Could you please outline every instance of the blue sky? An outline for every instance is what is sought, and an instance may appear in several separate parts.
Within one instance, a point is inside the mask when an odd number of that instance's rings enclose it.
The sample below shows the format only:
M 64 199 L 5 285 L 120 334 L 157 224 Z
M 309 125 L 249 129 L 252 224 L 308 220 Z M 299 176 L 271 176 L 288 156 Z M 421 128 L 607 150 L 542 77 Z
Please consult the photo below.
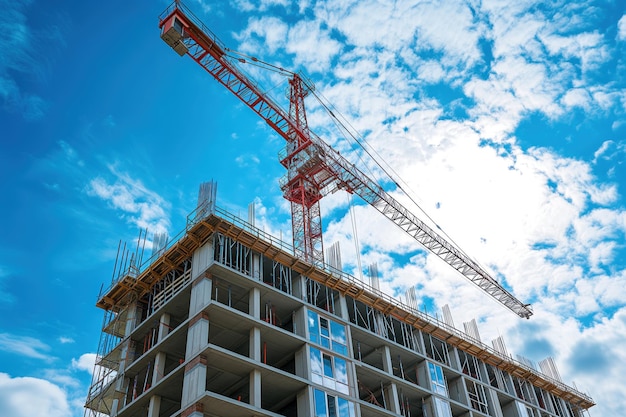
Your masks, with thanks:
M 476 317 L 484 342 L 503 335 L 509 350 L 535 361 L 554 357 L 564 381 L 591 395 L 599 405 L 591 409 L 592 416 L 620 415 L 626 407 L 626 349 L 626 103 L 626 4 L 618 1 L 536 2 L 519 0 L 402 2 L 364 0 L 339 2 L 270 0 L 188 1 L 188 5 L 231 48 L 309 75 L 318 90 L 361 134 L 407 185 L 411 195 L 463 249 L 497 274 L 520 299 L 533 303 L 536 313 L 528 322 L 508 313 L 445 265 L 432 258 L 356 198 L 353 203 L 362 266 L 377 262 L 383 289 L 400 297 L 413 285 L 420 300 L 435 300 L 432 310 L 449 303 L 457 326 Z M 199 183 L 212 179 L 218 182 L 218 204 L 245 217 L 248 203 L 255 201 L 259 225 L 272 233 L 290 236 L 289 213 L 277 183 L 283 171 L 276 157 L 283 144 L 275 134 L 190 59 L 180 57 L 159 39 L 158 18 L 168 1 L 57 2 L 0 0 L 0 127 L 0 382 L 0 415 L 81 416 L 103 314 L 94 306 L 101 284 L 109 284 L 119 240 L 132 243 L 142 228 L 176 235 L 195 204 Z M 357 275 L 354 236 L 346 194 L 336 193 L 322 200 L 326 247 L 339 240 L 345 269 Z M 308 102 L 310 127 L 350 159 L 355 153 L 313 101 Z M 276 75 L 245 68 L 281 101 L 287 82 Z

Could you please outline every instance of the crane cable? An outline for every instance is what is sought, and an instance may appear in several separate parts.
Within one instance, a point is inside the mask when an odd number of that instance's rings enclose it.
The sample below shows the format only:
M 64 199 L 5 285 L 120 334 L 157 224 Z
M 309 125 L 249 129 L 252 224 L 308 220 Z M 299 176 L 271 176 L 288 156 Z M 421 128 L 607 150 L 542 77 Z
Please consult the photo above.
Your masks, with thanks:
M 364 280 L 363 275 L 363 271 L 361 262 L 361 258 L 360 245 L 358 235 L 356 219 L 356 213 L 354 212 L 354 208 L 352 198 L 352 194 L 348 193 L 347 195 L 349 211 L 353 233 L 353 238 L 355 246 L 356 258 L 357 262 L 357 266 L 359 274 L 359 278 L 363 281 Z
M 358 133 L 357 129 L 334 107 L 330 101 L 320 93 L 312 90 L 313 95 L 334 121 L 335 125 L 339 124 L 340 128 L 355 141 L 358 146 L 367 154 L 382 171 L 394 184 L 432 223 L 456 248 L 468 258 L 470 257 L 438 224 L 414 199 L 402 186 L 398 181 L 402 182 L 410 191 L 414 193 L 410 186 L 405 182 L 374 148 L 370 146 L 362 135 Z M 340 115 L 341 117 L 350 128 L 349 130 L 342 121 L 337 117 L 336 113 Z M 366 148 L 371 148 L 375 156 Z M 388 170 L 393 173 L 395 177 L 390 174 Z M 382 162 L 388 168 L 383 167 Z M 367 168 L 367 163 L 363 165 Z M 358 157 L 364 162 L 360 156 Z M 367 147 L 363 144 L 367 144 Z
M 415 200 L 405 189 L 400 183 L 401 181 L 414 195 L 415 193 L 408 184 L 402 178 L 366 140 L 358 131 L 336 107 L 322 94 L 317 92 L 309 80 L 302 77 L 309 90 L 332 119 L 334 124 L 341 130 L 345 132 L 370 158 L 393 183 L 455 247 L 459 251 L 468 258 L 471 258 L 456 242 L 439 225 Z M 261 60 L 255 57 L 228 48 L 224 48 L 228 57 L 242 64 L 247 64 L 278 73 L 285 76 L 292 76 L 296 75 L 294 72 Z M 372 176 L 376 176 L 369 168 L 359 154 L 358 158 L 363 162 L 363 166 L 369 171 Z M 279 83 L 269 90 L 265 91 L 265 94 L 283 84 Z M 353 228 L 356 239 L 356 225 L 353 219 Z M 357 247 L 358 262 L 360 271 L 360 258 Z M 484 269 L 475 259 L 472 260 Z M 350 210 L 352 207 L 352 203 L 350 200 L 349 204 Z M 391 171 L 392 175 L 387 171 Z M 342 120 L 337 115 L 338 113 Z M 383 167 L 384 164 L 387 168 Z
M 269 70 L 287 76 L 291 76 L 295 75 L 295 73 L 279 66 L 277 66 L 261 60 L 256 57 L 249 55 L 224 47 L 225 52 L 227 52 L 226 56 L 243 64 L 247 64 Z

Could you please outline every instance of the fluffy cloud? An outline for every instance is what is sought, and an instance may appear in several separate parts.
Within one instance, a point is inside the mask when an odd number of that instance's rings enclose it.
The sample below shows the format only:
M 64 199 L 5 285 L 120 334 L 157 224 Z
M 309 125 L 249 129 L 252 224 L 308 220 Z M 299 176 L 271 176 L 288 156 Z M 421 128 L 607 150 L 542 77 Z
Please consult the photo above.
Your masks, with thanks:
M 85 397 L 90 379 L 87 375 L 93 372 L 96 355 L 95 353 L 86 353 L 77 358 L 73 358 L 67 368 L 51 368 L 36 371 L 41 377 L 24 376 L 20 377 L 13 377 L 5 373 L 0 373 L 0 415 L 21 417 L 25 416 L 44 415 L 54 417 L 82 416 Z M 29 341 L 32 346 L 33 341 Z
M 73 359 L 71 364 L 72 368 L 88 372 L 89 373 L 93 372 L 95 362 L 96 358 L 96 353 L 87 353 L 82 355 L 77 359 Z
M 51 417 L 67 417 L 70 413 L 70 408 L 66 393 L 58 386 L 46 380 L 37 378 L 27 377 L 17 377 L 13 378 L 9 375 L 5 373 L 0 373 L 0 415 L 19 417 L 27 417 L 39 415 L 45 415 Z
M 615 183 L 599 181 L 595 169 L 601 163 L 614 165 L 623 162 L 623 144 L 615 139 L 605 140 L 588 162 L 543 146 L 528 147 L 516 135 L 521 123 L 534 116 L 552 123 L 574 123 L 576 113 L 586 119 L 616 113 L 615 130 L 620 126 L 619 117 L 623 117 L 623 86 L 597 73 L 616 62 L 614 42 L 589 23 L 604 18 L 602 10 L 585 3 L 563 2 L 539 9 L 533 1 L 493 1 L 472 5 L 456 1 L 413 4 L 370 0 L 315 3 L 313 20 L 280 19 L 280 36 L 268 36 L 267 48 L 291 53 L 295 66 L 303 65 L 312 72 L 327 67 L 329 72 L 312 75 L 318 91 L 337 115 L 346 113 L 353 127 L 386 162 L 386 167 L 427 213 L 434 213 L 432 226 L 449 236 L 502 280 L 521 299 L 535 304 L 536 316 L 523 324 L 485 300 L 486 296 L 435 257 L 424 254 L 410 238 L 391 228 L 389 221 L 361 204 L 355 207 L 356 219 L 350 218 L 346 196 L 340 192 L 322 200 L 322 214 L 329 222 L 325 232 L 325 246 L 339 240 L 345 269 L 359 276 L 357 254 L 359 250 L 361 268 L 377 261 L 383 290 L 396 295 L 415 285 L 420 302 L 435 299 L 438 305 L 453 305 L 459 323 L 478 317 L 486 341 L 504 333 L 513 350 L 537 361 L 553 355 L 569 384 L 575 378 L 582 390 L 593 390 L 600 414 L 617 414 L 626 393 L 619 387 L 603 390 L 604 380 L 580 361 L 586 358 L 600 370 L 609 356 L 619 357 L 617 341 L 601 337 L 585 342 L 603 331 L 623 338 L 623 309 L 626 287 L 622 241 L 626 231 L 626 213 L 620 205 L 620 191 Z M 379 175 L 380 169 L 358 159 L 364 152 L 346 140 L 346 131 L 336 131 L 320 105 L 308 101 L 309 122 L 313 129 L 359 166 L 368 165 Z M 322 41 L 320 48 L 310 47 L 310 39 L 297 33 L 317 33 Z M 421 217 L 420 209 L 394 190 L 393 194 Z M 626 39 L 626 17 L 620 18 L 618 39 Z M 253 20 L 247 28 L 263 36 Z

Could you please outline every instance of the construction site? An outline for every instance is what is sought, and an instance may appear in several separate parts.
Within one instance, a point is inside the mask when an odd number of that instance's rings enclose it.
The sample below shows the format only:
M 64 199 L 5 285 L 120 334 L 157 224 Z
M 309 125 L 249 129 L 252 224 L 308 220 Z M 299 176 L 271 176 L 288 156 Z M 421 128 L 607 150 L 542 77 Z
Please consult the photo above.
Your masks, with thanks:
M 381 292 L 376 264 L 370 266 L 368 282 L 344 272 L 337 243 L 324 250 L 319 202 L 325 196 L 340 189 L 359 197 L 427 250 L 452 267 L 449 272 L 471 281 L 476 288 L 520 318 L 529 319 L 534 314 L 530 305 L 520 301 L 464 252 L 417 217 L 375 181 L 343 157 L 308 128 L 304 98 L 314 92 L 307 78 L 253 59 L 255 65 L 277 70 L 289 78 L 289 109 L 283 109 L 237 67 L 246 60 L 224 46 L 214 34 L 181 3 L 175 2 L 159 17 L 160 38 L 182 57 L 190 57 L 284 138 L 286 145 L 278 157 L 287 172 L 279 184 L 291 206 L 292 240 L 289 244 L 255 226 L 254 205 L 245 220 L 217 206 L 217 183 L 201 184 L 196 208 L 187 216 L 185 229 L 173 238 L 158 233 L 151 239 L 152 255 L 146 255 L 147 231 L 142 231 L 134 245 L 119 245 L 110 285 L 99 292 L 97 307 L 105 311 L 93 377 L 85 405 L 85 416 L 154 417 L 385 417 L 583 417 L 595 404 L 592 398 L 563 382 L 552 357 L 538 363 L 509 353 L 502 338 L 483 343 L 475 320 L 463 323 L 463 331 L 455 327 L 448 305 L 435 317 L 419 309 L 415 291 L 408 290 L 403 301 Z

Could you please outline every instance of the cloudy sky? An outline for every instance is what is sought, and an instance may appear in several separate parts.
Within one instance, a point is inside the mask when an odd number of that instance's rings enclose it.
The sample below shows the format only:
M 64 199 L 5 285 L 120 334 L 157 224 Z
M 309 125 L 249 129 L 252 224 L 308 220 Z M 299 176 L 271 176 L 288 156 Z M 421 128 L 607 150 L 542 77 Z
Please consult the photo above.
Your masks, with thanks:
M 348 122 L 419 206 L 409 205 L 420 218 L 429 218 L 524 302 L 533 303 L 535 314 L 530 320 L 519 319 L 417 245 L 357 198 L 339 192 L 322 200 L 326 247 L 339 240 L 345 270 L 359 277 L 358 265 L 378 264 L 382 289 L 399 297 L 414 286 L 421 304 L 433 314 L 449 303 L 457 327 L 476 317 L 483 342 L 503 335 L 508 350 L 536 362 L 552 356 L 565 382 L 594 397 L 593 416 L 621 415 L 626 407 L 626 246 L 626 4 L 618 1 L 553 1 L 543 4 L 522 0 L 385 1 L 189 0 L 188 5 L 231 48 L 307 75 L 315 85 L 317 94 Z M 158 18 L 167 1 L 0 1 L 0 169 L 0 416 L 81 416 L 103 315 L 94 305 L 101 285 L 109 285 L 119 241 L 134 244 L 141 228 L 177 235 L 195 204 L 199 184 L 210 179 L 218 182 L 218 205 L 243 216 L 254 200 L 260 226 L 287 239 L 290 233 L 289 211 L 277 183 L 284 172 L 277 159 L 283 141 L 189 58 L 181 58 L 159 39 Z M 311 96 L 307 102 L 311 128 L 361 168 L 374 166 L 355 157 L 362 152 L 337 129 Z M 284 104 L 286 78 L 251 67 L 243 68 L 279 101 Z M 407 198 L 374 172 L 392 194 L 407 202 Z

